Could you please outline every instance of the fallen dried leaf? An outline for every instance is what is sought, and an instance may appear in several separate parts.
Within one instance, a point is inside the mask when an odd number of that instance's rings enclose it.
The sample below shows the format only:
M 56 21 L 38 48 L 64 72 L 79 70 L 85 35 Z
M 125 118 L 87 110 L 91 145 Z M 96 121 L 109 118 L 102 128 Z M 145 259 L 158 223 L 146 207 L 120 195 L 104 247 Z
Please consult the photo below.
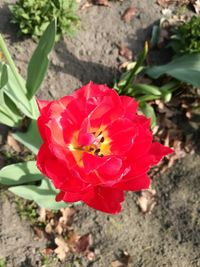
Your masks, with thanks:
M 53 232 L 53 229 L 50 223 L 48 223 L 45 227 L 45 231 L 48 235 L 49 234 Z
M 127 47 L 123 45 L 118 45 L 119 53 L 120 55 L 128 60 L 132 60 L 133 56 L 133 54 L 131 50 Z
M 169 1 L 167 0 L 157 0 L 156 3 L 162 7 L 165 8 L 169 5 Z
M 119 251 L 120 253 L 121 254 L 117 256 L 117 260 L 116 260 L 111 263 L 111 267 L 127 267 L 130 259 L 130 256 L 128 252 L 121 250 Z
M 156 194 L 156 190 L 152 189 L 148 189 L 143 191 L 142 191 L 137 201 L 137 203 L 141 209 L 143 213 L 150 213 L 153 209 L 156 204 L 155 196 Z
M 108 0 L 94 0 L 92 1 L 94 5 L 100 5 L 110 7 L 110 3 L 109 5 Z
M 68 208 L 61 208 L 60 210 L 62 214 L 62 217 L 60 217 L 60 222 L 61 220 L 63 224 L 70 225 L 72 224 L 74 213 L 75 215 L 75 209 L 67 207 Z
M 21 152 L 21 148 L 19 144 L 14 138 L 10 132 L 7 137 L 7 144 L 15 151 L 19 153 Z
M 53 249 L 49 248 L 46 248 L 41 251 L 43 255 L 47 256 L 52 254 L 53 253 Z
M 194 9 L 197 14 L 200 14 L 200 0 L 196 0 L 193 5 Z
M 164 8 L 172 4 L 185 5 L 189 4 L 190 0 L 157 0 L 157 4 Z
M 121 18 L 123 21 L 127 23 L 131 21 L 132 19 L 136 14 L 136 9 L 132 7 L 130 7 L 126 9 Z
M 35 236 L 36 234 L 37 239 L 41 239 L 44 238 L 44 234 L 43 230 L 36 226 L 34 226 L 33 229 Z
M 94 261 L 95 259 L 95 253 L 91 251 L 90 250 L 87 254 L 86 252 L 86 256 L 89 261 Z
M 128 266 L 118 260 L 116 260 L 111 263 L 111 267 L 126 267 Z
M 78 253 L 82 253 L 88 251 L 89 248 L 92 244 L 92 237 L 90 233 L 88 233 L 84 235 L 79 238 L 76 243 L 76 250 Z
M 92 6 L 92 3 L 87 1 L 87 2 L 83 4 L 80 8 L 80 10 L 83 10 L 88 8 Z
M 60 236 L 55 238 L 55 242 L 57 246 L 57 247 L 54 251 L 57 255 L 57 256 L 62 262 L 66 257 L 67 253 L 69 252 L 69 248 L 68 245 L 64 239 Z
M 39 211 L 39 216 L 38 221 L 43 222 L 47 221 L 46 220 L 46 209 L 44 208 L 40 208 Z

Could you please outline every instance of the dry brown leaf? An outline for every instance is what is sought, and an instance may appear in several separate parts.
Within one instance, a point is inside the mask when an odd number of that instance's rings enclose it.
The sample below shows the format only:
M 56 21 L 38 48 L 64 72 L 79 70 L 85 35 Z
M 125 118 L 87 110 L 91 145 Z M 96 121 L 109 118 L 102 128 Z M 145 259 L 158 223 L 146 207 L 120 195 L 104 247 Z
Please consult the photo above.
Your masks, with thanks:
M 139 197 L 137 201 L 138 206 L 139 206 L 143 213 L 150 213 L 153 209 L 156 204 L 155 195 L 156 197 L 156 190 L 152 189 L 148 189 L 146 190 L 145 190 L 141 192 Z
M 193 5 L 194 9 L 197 14 L 200 14 L 200 0 L 196 0 Z
M 127 267 L 130 259 L 130 256 L 128 252 L 126 251 L 121 251 L 120 249 L 120 255 L 117 256 L 118 259 L 116 260 L 111 263 L 111 267 Z
M 60 210 L 62 214 L 62 218 L 61 216 L 59 220 L 62 221 L 63 224 L 70 225 L 72 224 L 74 213 L 75 215 L 75 210 L 76 209 L 72 208 L 66 207 L 68 208 L 61 208 Z
M 57 247 L 54 251 L 57 255 L 57 256 L 62 262 L 66 257 L 67 253 L 69 252 L 69 248 L 68 245 L 64 239 L 60 236 L 55 238 L 55 242 L 57 246 Z
M 59 222 L 55 229 L 55 232 L 60 235 L 64 232 L 64 228 Z
M 88 233 L 84 235 L 79 238 L 76 242 L 76 246 L 75 248 L 78 253 L 82 253 L 88 251 L 90 246 L 91 246 L 93 241 L 92 242 L 92 237 L 90 233 Z
M 157 0 L 157 4 L 164 8 L 165 8 L 170 5 L 172 4 L 181 5 L 185 5 L 189 4 L 190 0 Z
M 19 153 L 21 152 L 21 148 L 19 144 L 14 138 L 10 132 L 7 137 L 7 144 L 15 151 Z
M 80 8 L 80 10 L 83 10 L 88 8 L 92 6 L 92 3 L 87 1 L 87 2 L 83 4 Z
M 53 249 L 49 248 L 45 248 L 41 251 L 43 255 L 48 256 L 52 254 L 53 253 Z
M 118 260 L 116 260 L 111 263 L 111 267 L 127 267 L 127 265 Z
M 122 20 L 127 23 L 131 21 L 136 14 L 136 9 L 132 7 L 128 7 L 130 8 L 127 8 L 121 17 Z
M 162 7 L 165 8 L 169 5 L 171 4 L 169 3 L 173 1 L 168 0 L 157 0 L 156 3 Z
M 110 5 L 108 1 L 109 0 L 94 0 L 92 1 L 94 5 L 100 5 L 110 7 Z
M 119 52 L 119 56 L 120 55 L 128 60 L 132 60 L 133 56 L 133 54 L 131 50 L 127 47 L 123 45 L 118 45 Z
M 90 251 L 86 253 L 86 256 L 89 261 L 94 261 L 96 257 L 94 252 Z
M 70 248 L 73 252 L 76 252 L 76 244 L 77 240 L 81 237 L 73 230 L 72 230 L 68 232 L 68 244 Z
M 43 230 L 36 226 L 34 226 L 33 229 L 35 236 L 36 234 L 36 239 L 40 239 L 44 238 L 44 234 Z
M 40 208 L 39 211 L 39 216 L 38 220 L 41 222 L 45 222 L 46 220 L 46 209 L 44 208 Z
M 45 227 L 45 232 L 49 234 L 53 232 L 53 229 L 51 224 L 49 222 Z

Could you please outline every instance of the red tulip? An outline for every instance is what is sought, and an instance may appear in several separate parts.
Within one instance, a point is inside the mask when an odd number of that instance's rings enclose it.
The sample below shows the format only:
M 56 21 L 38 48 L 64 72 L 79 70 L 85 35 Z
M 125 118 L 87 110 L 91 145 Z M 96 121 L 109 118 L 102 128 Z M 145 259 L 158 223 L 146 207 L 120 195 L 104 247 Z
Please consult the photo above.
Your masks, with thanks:
M 91 82 L 76 91 L 72 95 L 64 97 L 56 101 L 38 101 L 39 110 L 41 114 L 38 120 L 38 125 L 40 133 L 44 142 L 39 151 L 37 158 L 37 166 L 43 174 L 51 179 L 55 186 L 60 192 L 55 199 L 58 201 L 73 202 L 82 201 L 91 207 L 104 212 L 111 213 L 118 213 L 121 209 L 121 203 L 124 199 L 124 191 L 136 191 L 149 188 L 150 180 L 147 173 L 151 166 L 156 165 L 164 156 L 173 152 L 170 148 L 164 146 L 157 142 L 152 143 L 152 134 L 150 130 L 150 120 L 143 116 L 137 114 L 138 104 L 134 99 L 126 96 L 119 96 L 114 90 L 109 88 L 105 85 L 98 85 Z

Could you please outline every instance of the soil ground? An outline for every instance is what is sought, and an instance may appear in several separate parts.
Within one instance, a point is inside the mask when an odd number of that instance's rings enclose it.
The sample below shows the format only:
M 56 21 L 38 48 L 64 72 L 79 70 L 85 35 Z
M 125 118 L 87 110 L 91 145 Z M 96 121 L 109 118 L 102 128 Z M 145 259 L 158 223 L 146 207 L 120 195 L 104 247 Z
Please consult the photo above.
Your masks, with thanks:
M 136 204 L 137 194 L 133 193 L 127 193 L 122 213 L 116 216 L 112 216 L 98 212 L 85 206 L 77 207 L 73 225 L 79 234 L 91 233 L 93 237 L 93 245 L 96 258 L 95 262 L 89 262 L 83 257 L 70 255 L 63 264 L 56 259 L 45 264 L 40 252 L 46 247 L 45 240 L 35 240 L 32 230 L 28 222 L 21 220 L 16 210 L 15 202 L 12 196 L 1 189 L 0 204 L 0 259 L 5 259 L 8 267 L 34 267 L 38 266 L 61 267 L 76 267 L 80 266 L 103 267 L 111 266 L 112 261 L 120 257 L 121 251 L 127 251 L 130 255 L 130 261 L 129 266 L 138 267 L 195 267 L 200 266 L 200 177 L 200 156 L 199 131 L 190 125 L 189 129 L 194 134 L 195 146 L 195 153 L 177 162 L 172 169 L 154 180 L 153 185 L 157 192 L 156 199 L 157 203 L 151 214 L 143 215 Z M 152 25 L 161 17 L 160 7 L 153 1 L 143 0 L 133 1 L 125 0 L 121 2 L 117 1 L 112 2 L 112 8 L 96 6 L 80 11 L 81 27 L 74 38 L 67 38 L 57 44 L 52 56 L 49 72 L 38 97 L 45 99 L 56 98 L 70 93 L 75 89 L 91 80 L 95 82 L 111 85 L 118 74 L 118 65 L 125 60 L 119 56 L 117 44 L 124 43 L 137 55 L 142 48 L 145 40 L 149 38 Z M 16 34 L 17 28 L 9 23 L 10 14 L 6 5 L 15 1 L 0 0 L 0 31 L 6 39 L 13 57 L 21 72 L 25 77 L 28 60 L 36 44 L 30 39 L 20 39 Z M 131 22 L 126 24 L 120 19 L 124 11 L 129 6 L 136 7 L 137 13 Z

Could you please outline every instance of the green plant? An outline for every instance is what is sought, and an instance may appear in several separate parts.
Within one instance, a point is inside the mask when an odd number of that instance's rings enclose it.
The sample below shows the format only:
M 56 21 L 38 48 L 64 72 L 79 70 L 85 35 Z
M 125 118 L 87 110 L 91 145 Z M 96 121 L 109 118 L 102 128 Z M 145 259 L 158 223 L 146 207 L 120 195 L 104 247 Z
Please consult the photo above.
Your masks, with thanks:
M 6 267 L 6 261 L 4 259 L 0 259 L 0 267 Z
M 21 198 L 17 197 L 16 197 L 15 201 L 18 214 L 19 214 L 20 218 L 28 221 L 32 223 L 30 224 L 34 224 L 38 222 L 38 218 L 37 205 L 33 202 L 27 201 Z
M 28 66 L 26 82 L 20 75 L 14 63 L 2 36 L 0 34 L 0 50 L 3 56 L 0 62 L 0 122 L 11 127 L 18 127 L 22 124 L 25 117 L 28 118 L 30 123 L 28 127 L 28 131 L 24 133 L 19 131 L 14 132 L 14 137 L 28 148 L 34 153 L 36 154 L 41 142 L 40 136 L 37 130 L 36 121 L 39 113 L 36 103 L 35 95 L 37 92 L 46 74 L 49 62 L 48 57 L 50 52 L 54 46 L 56 33 L 56 21 L 54 20 L 49 25 L 41 38 L 35 51 L 32 56 Z
M 42 142 L 39 134 L 37 128 L 36 120 L 38 116 L 38 109 L 36 102 L 35 95 L 39 88 L 46 74 L 49 62 L 48 56 L 54 46 L 56 34 L 56 21 L 54 20 L 49 25 L 42 36 L 35 51 L 32 56 L 28 66 L 26 82 L 20 75 L 15 65 L 4 41 L 0 34 L 0 50 L 3 56 L 0 62 L 0 122 L 4 124 L 15 128 L 14 138 L 23 144 L 34 153 L 37 154 L 39 148 Z M 0 183 L 9 187 L 9 190 L 19 196 L 29 200 L 34 200 L 39 205 L 46 208 L 58 209 L 67 205 L 63 203 L 55 203 L 55 196 L 58 192 L 45 177 L 40 172 L 37 168 L 35 160 L 21 163 L 13 164 L 4 167 L 0 172 Z M 19 125 L 23 123 L 24 119 L 29 119 L 29 124 L 26 132 L 20 132 L 20 128 Z
M 200 17 L 198 16 L 193 16 L 189 21 L 182 24 L 181 24 L 175 28 L 174 33 L 171 37 L 171 40 L 169 46 L 173 49 L 175 53 L 179 55 L 186 54 L 200 53 Z
M 143 64 L 147 55 L 147 45 L 146 45 L 143 52 L 139 56 L 137 62 L 131 63 L 131 69 L 124 73 L 122 75 L 119 81 L 114 85 L 114 89 L 120 94 L 130 96 L 135 98 L 139 103 L 139 108 L 141 112 L 151 119 L 151 125 L 153 128 L 156 124 L 156 116 L 155 111 L 153 107 L 149 102 L 159 99 L 164 102 L 168 102 L 171 100 L 173 92 L 179 88 L 180 88 L 183 83 L 185 83 L 198 88 L 200 87 L 200 53 L 184 55 L 173 59 L 168 63 L 163 65 L 157 66 L 150 66 L 144 67 Z M 149 84 L 141 83 L 137 83 L 137 76 L 142 73 L 148 75 L 152 79 L 157 80 L 156 82 L 152 80 Z M 158 81 L 158 79 L 165 75 L 169 76 L 167 79 L 167 83 L 162 84 L 164 80 Z
M 154 127 L 156 124 L 156 115 L 154 109 L 148 102 L 158 99 L 161 99 L 166 102 L 170 101 L 172 94 L 173 90 L 177 89 L 177 82 L 174 80 L 172 80 L 168 83 L 164 85 L 159 87 L 151 83 L 152 84 L 137 83 L 137 77 L 141 72 L 145 70 L 143 64 L 146 58 L 148 51 L 148 46 L 146 42 L 143 52 L 139 56 L 137 62 L 131 63 L 131 69 L 126 72 L 122 74 L 121 78 L 119 82 L 115 83 L 114 88 L 119 94 L 134 97 L 139 103 L 139 110 L 148 117 L 151 118 L 151 127 Z
M 52 1 L 46 0 L 18 0 L 15 5 L 10 5 L 10 9 L 12 13 L 13 17 L 12 22 L 19 24 L 20 32 L 23 34 L 32 36 L 33 38 L 37 38 L 41 36 L 47 27 L 50 22 L 55 18 L 57 18 L 57 33 L 56 40 L 58 40 L 61 36 L 65 34 L 72 35 L 75 31 L 79 23 L 79 19 L 77 15 L 76 16 L 77 5 L 76 1 L 72 0 L 50 0 Z

